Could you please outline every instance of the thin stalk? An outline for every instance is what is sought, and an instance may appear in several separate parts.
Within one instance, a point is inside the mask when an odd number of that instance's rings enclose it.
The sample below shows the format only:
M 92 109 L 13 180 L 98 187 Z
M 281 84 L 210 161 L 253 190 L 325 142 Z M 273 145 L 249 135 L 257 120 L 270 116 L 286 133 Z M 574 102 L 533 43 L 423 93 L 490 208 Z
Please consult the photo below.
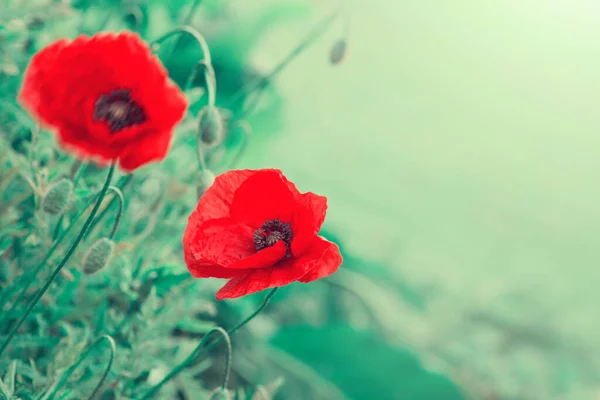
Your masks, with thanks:
M 24 285 L 9 311 L 0 315 L 0 324 L 4 321 L 5 317 L 10 317 L 18 305 L 37 276 L 46 265 L 46 264 L 58 247 L 63 241 L 77 222 L 98 197 L 98 194 L 97 194 L 91 198 L 86 205 L 72 221 L 71 223 L 55 242 L 44 258 L 28 277 Z M 4 301 L 9 299 L 0 300 L 0 310 L 2 310 L 5 304 Z
M 202 0 L 195 0 L 191 7 L 189 12 L 182 24 L 188 26 L 192 23 L 194 15 L 196 11 Z M 171 51 L 171 53 L 167 61 L 171 61 L 170 60 L 173 56 L 173 55 L 179 47 L 181 43 L 181 37 L 179 37 L 175 43 Z
M 93 349 L 99 345 L 104 340 L 108 342 L 110 351 L 109 361 L 98 383 L 89 397 L 88 400 L 94 397 L 103 384 L 108 374 L 111 370 L 116 351 L 116 346 L 113 338 L 108 335 L 103 335 L 93 343 L 87 349 L 72 366 L 67 369 L 57 384 L 52 386 L 52 392 L 48 392 L 44 397 L 45 400 L 52 400 L 59 389 L 66 383 L 73 373 L 89 355 Z
M 57 267 L 55 268 L 50 277 L 45 284 L 38 292 L 27 308 L 24 314 L 9 332 L 4 342 L 0 347 L 0 354 L 1 356 L 18 330 L 25 321 L 39 301 L 59 274 L 70 258 L 74 254 L 75 250 L 92 222 L 109 187 L 117 164 L 113 163 L 110 168 L 107 177 L 94 206 L 79 234 Z
M 111 206 L 112 206 L 113 202 L 118 200 L 115 195 L 110 201 L 107 206 L 103 208 L 98 217 L 92 223 L 90 229 L 89 228 L 85 235 L 84 238 L 85 240 L 94 230 L 98 222 L 104 218 L 108 211 Z M 127 185 L 131 182 L 133 175 L 129 174 L 130 175 L 122 176 L 119 180 L 119 182 L 114 186 L 122 192 Z
M 325 33 L 326 31 L 340 14 L 338 11 L 326 18 L 313 28 L 303 40 L 265 77 L 260 78 L 244 86 L 235 93 L 226 108 L 231 110 L 236 103 L 253 91 L 259 90 L 252 104 L 245 109 L 240 119 L 243 119 L 252 112 L 258 103 L 264 90 L 268 86 L 268 82 L 275 77 L 307 48 Z
M 259 314 L 267 305 L 278 289 L 277 287 L 271 290 L 265 297 L 263 301 L 255 311 L 250 315 L 235 326 L 226 331 L 219 327 L 210 331 L 203 337 L 198 345 L 186 360 L 177 366 L 159 383 L 153 387 L 140 398 L 143 399 L 148 399 L 153 395 L 168 381 L 185 369 L 189 363 L 212 349 L 224 339 L 228 342 L 228 346 L 230 346 L 229 337 Z M 231 352 L 230 347 L 228 347 L 229 353 L 226 374 L 222 388 L 224 389 L 227 385 L 229 374 L 229 365 Z M 207 344 L 209 338 L 212 333 L 217 331 L 221 333 L 220 337 Z
M 113 239 L 117 229 L 123 212 L 124 206 L 124 198 L 122 193 L 120 189 L 115 186 L 110 186 L 109 189 L 110 190 L 115 194 L 115 196 L 118 200 L 118 205 L 119 205 L 118 209 L 113 226 L 113 227 L 109 236 L 109 239 Z
M 188 357 L 181 363 L 171 370 L 172 371 L 156 385 L 149 390 L 142 398 L 143 399 L 149 398 L 155 394 L 162 386 L 181 372 L 202 353 L 200 351 L 212 334 L 217 332 L 221 334 L 220 337 L 225 339 L 227 346 L 227 354 L 225 375 L 223 383 L 221 387 L 225 389 L 229 380 L 231 356 L 231 341 L 228 333 L 222 327 L 218 327 L 212 329 L 202 338 L 200 342 Z
M 194 38 L 200 47 L 203 53 L 203 58 L 202 63 L 205 67 L 205 76 L 209 101 L 208 101 L 209 105 L 214 105 L 216 100 L 216 81 L 210 53 L 209 47 L 204 37 L 195 29 L 189 26 L 184 26 L 172 30 L 150 43 L 151 48 L 157 48 L 163 42 L 173 36 L 177 35 L 186 34 Z

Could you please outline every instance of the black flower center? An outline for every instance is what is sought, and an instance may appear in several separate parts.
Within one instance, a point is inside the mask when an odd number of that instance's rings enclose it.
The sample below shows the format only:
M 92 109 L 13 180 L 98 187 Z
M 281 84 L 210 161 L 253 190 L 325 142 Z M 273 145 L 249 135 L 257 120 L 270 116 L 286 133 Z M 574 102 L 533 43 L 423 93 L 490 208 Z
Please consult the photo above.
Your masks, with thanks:
M 285 243 L 288 253 L 290 252 L 290 248 L 293 237 L 293 233 L 289 223 L 282 222 L 277 219 L 275 220 L 268 220 L 258 229 L 254 233 L 254 244 L 257 251 L 259 251 L 265 248 L 272 246 L 281 240 Z
M 113 90 L 110 94 L 100 96 L 95 105 L 94 113 L 93 117 L 94 121 L 105 121 L 109 126 L 112 133 L 116 133 L 125 128 L 143 123 L 147 118 L 142 108 L 131 99 L 130 90 L 126 89 Z

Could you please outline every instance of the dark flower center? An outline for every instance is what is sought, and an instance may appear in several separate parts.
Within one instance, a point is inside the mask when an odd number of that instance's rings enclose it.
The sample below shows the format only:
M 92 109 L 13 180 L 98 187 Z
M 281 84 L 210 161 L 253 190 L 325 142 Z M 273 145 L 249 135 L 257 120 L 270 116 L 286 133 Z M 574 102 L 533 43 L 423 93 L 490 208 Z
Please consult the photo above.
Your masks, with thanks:
M 272 246 L 281 240 L 285 243 L 288 253 L 290 252 L 290 248 L 293 237 L 293 233 L 289 223 L 282 222 L 277 219 L 275 220 L 268 220 L 258 229 L 254 233 L 254 244 L 257 251 L 259 251 L 265 248 Z
M 130 90 L 126 89 L 113 90 L 110 94 L 100 96 L 95 105 L 93 119 L 96 121 L 105 121 L 109 126 L 112 133 L 116 133 L 125 128 L 143 123 L 147 118 L 142 108 L 131 99 Z

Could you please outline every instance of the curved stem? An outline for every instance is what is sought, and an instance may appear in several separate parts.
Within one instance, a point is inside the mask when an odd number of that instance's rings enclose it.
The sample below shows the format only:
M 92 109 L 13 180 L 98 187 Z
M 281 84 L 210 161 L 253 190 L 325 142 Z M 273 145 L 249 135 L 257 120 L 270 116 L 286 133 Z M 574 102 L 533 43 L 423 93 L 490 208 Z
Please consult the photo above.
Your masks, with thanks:
M 93 220 L 107 191 L 113 176 L 116 164 L 114 162 L 110 168 L 107 177 L 94 206 L 79 234 L 59 264 L 54 270 L 45 284 L 38 292 L 28 306 L 24 314 L 9 332 L 4 342 L 0 347 L 0 354 L 1 356 L 18 330 L 30 314 L 41 298 L 49 288 L 52 283 L 73 254 Z
M 65 384 L 73 373 L 79 366 L 89 355 L 93 349 L 99 345 L 104 340 L 108 341 L 110 352 L 109 360 L 100 380 L 89 397 L 87 399 L 92 399 L 103 384 L 108 374 L 111 370 L 116 351 L 116 347 L 114 339 L 108 335 L 103 335 L 91 345 L 87 349 L 72 366 L 67 369 L 57 384 L 53 386 L 53 391 L 48 395 L 44 397 L 48 400 L 52 400 L 57 391 Z
M 276 286 L 266 295 L 263 301 L 253 313 L 229 330 L 225 331 L 221 328 L 216 328 L 208 332 L 202 339 L 190 356 L 182 363 L 176 367 L 158 384 L 149 390 L 141 399 L 146 399 L 156 393 L 161 386 L 180 372 L 181 372 L 190 361 L 209 351 L 217 345 L 224 338 L 226 340 L 238 330 L 249 322 L 265 308 L 278 289 Z M 207 342 L 210 335 L 213 331 L 218 331 L 223 334 L 217 339 L 209 343 L 204 347 L 202 346 Z M 226 379 L 222 387 L 226 386 L 229 373 L 226 373 Z
M 195 0 L 191 7 L 189 12 L 184 21 L 183 20 L 183 24 L 187 26 L 191 25 L 195 13 L 202 0 Z M 181 43 L 181 37 L 179 37 L 172 49 L 169 58 L 170 59 L 177 50 L 179 47 Z
M 40 263 L 27 278 L 22 289 L 12 305 L 10 310 L 0 316 L 0 324 L 4 321 L 5 317 L 10 317 L 14 312 L 16 308 L 39 273 L 45 267 L 47 262 L 78 221 L 97 198 L 99 194 L 97 194 L 91 198 L 86 205 L 72 221 L 71 223 L 55 242 L 44 258 Z M 5 304 L 0 304 L 0 310 L 2 310 Z
M 181 372 L 202 353 L 200 351 L 213 333 L 219 332 L 222 338 L 224 338 L 227 344 L 227 353 L 226 368 L 224 380 L 222 386 L 223 390 L 227 385 L 230 373 L 231 349 L 231 341 L 228 333 L 222 327 L 218 327 L 212 329 L 204 336 L 196 347 L 188 357 L 181 363 L 171 370 L 172 371 L 156 385 L 153 387 L 145 394 L 140 398 L 144 399 L 149 398 L 157 392 L 163 385 Z
M 113 239 L 119 224 L 122 214 L 124 207 L 124 198 L 122 193 L 120 189 L 115 186 L 111 186 L 107 189 L 114 193 L 118 200 L 119 204 L 118 210 L 115 219 L 115 223 L 114 221 L 113 227 L 109 236 L 109 239 Z
M 245 319 L 229 330 L 227 332 L 231 335 L 242 327 L 251 320 L 263 310 L 277 291 L 279 287 L 275 287 L 266 295 L 263 301 L 259 307 L 249 316 Z M 207 351 L 208 350 L 213 347 L 207 347 Z
M 123 18 L 125 18 L 130 15 L 133 16 L 134 20 L 134 29 L 135 31 L 139 31 L 140 27 L 142 24 L 144 17 L 142 10 L 139 5 L 133 4 L 128 7 L 128 8 Z
M 151 48 L 157 48 L 163 42 L 173 36 L 176 35 L 186 34 L 194 38 L 199 45 L 203 53 L 203 59 L 202 63 L 206 66 L 205 72 L 205 76 L 209 101 L 209 105 L 214 105 L 216 98 L 216 79 L 214 79 L 214 74 L 209 47 L 204 37 L 195 29 L 189 26 L 185 26 L 174 29 L 150 43 Z
M 232 351 L 232 347 L 231 340 L 227 332 L 222 332 L 224 338 L 226 342 L 227 349 L 226 360 L 224 375 L 223 382 L 221 386 L 222 390 L 224 390 L 227 388 L 230 376 L 231 370 Z
M 85 240 L 94 230 L 99 221 L 103 219 L 112 205 L 114 201 L 118 201 L 115 195 L 113 197 L 107 205 L 107 206 L 103 208 L 99 215 L 92 223 L 90 227 L 84 236 Z M 133 174 L 128 174 L 130 175 L 122 176 L 114 187 L 118 188 L 122 192 L 126 186 L 132 181 Z
M 216 101 L 216 76 L 212 64 L 205 59 L 198 62 L 192 71 L 189 75 L 184 88 L 184 91 L 191 88 L 196 77 L 200 69 L 203 69 L 205 74 L 205 80 L 208 96 L 209 97 L 208 102 L 208 106 L 214 106 Z

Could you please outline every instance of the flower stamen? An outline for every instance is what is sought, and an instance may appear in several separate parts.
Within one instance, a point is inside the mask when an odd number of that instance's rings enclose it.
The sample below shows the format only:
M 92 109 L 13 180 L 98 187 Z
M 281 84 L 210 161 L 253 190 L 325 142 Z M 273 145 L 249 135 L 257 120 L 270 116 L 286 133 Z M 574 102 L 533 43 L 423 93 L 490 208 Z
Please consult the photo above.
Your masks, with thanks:
M 110 94 L 100 96 L 95 105 L 94 113 L 93 117 L 94 121 L 105 121 L 109 126 L 112 133 L 116 133 L 126 128 L 143 123 L 146 119 L 146 115 L 141 107 L 133 101 L 130 94 L 130 90 L 126 89 L 113 90 Z
M 258 229 L 254 233 L 254 244 L 257 251 L 259 251 L 263 249 L 274 245 L 280 240 L 284 242 L 289 254 L 292 238 L 293 240 L 293 233 L 289 223 L 282 222 L 277 219 L 273 220 L 268 220 Z

